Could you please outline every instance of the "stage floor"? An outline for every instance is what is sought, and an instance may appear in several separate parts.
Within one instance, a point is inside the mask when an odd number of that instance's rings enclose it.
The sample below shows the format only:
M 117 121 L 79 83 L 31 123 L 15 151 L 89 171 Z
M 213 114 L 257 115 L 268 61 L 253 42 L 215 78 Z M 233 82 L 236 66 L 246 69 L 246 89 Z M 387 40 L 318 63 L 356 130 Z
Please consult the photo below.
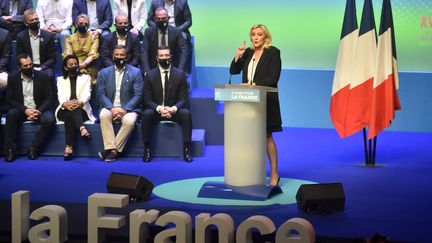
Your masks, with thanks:
M 432 133 L 384 132 L 378 137 L 377 154 L 377 161 L 386 165 L 380 168 L 366 168 L 355 165 L 364 161 L 362 137 L 360 134 L 341 140 L 333 129 L 313 129 L 287 128 L 282 132 L 274 135 L 279 151 L 279 168 L 282 178 L 281 185 L 285 193 L 263 204 L 236 204 L 231 202 L 211 203 L 201 203 L 193 200 L 192 196 L 185 197 L 188 201 L 174 195 L 167 200 L 158 190 L 165 185 L 178 181 L 196 179 L 197 183 L 201 183 L 199 178 L 223 176 L 223 146 L 207 146 L 203 157 L 194 159 L 193 163 L 187 163 L 179 158 L 156 158 L 150 163 L 143 163 L 140 157 L 123 158 L 113 163 L 106 163 L 94 158 L 81 157 L 65 163 L 61 157 L 42 157 L 34 162 L 20 156 L 14 163 L 0 163 L 0 231 L 5 232 L 10 231 L 10 205 L 11 193 L 21 190 L 29 190 L 32 208 L 48 203 L 66 206 L 69 213 L 69 231 L 72 235 L 86 232 L 86 205 L 88 196 L 96 192 L 106 192 L 105 184 L 111 172 L 117 172 L 144 176 L 155 184 L 155 192 L 149 201 L 131 204 L 125 210 L 126 214 L 135 208 L 158 209 L 162 212 L 173 210 L 185 211 L 193 217 L 200 213 L 228 213 L 237 225 L 252 215 L 264 215 L 270 218 L 277 227 L 290 218 L 301 217 L 311 222 L 318 236 L 327 237 L 356 238 L 370 236 L 377 232 L 388 235 L 393 241 L 414 242 L 432 242 L 432 211 L 431 207 L 432 191 L 429 187 L 432 183 Z M 344 211 L 328 215 L 310 215 L 299 212 L 293 198 L 300 184 L 289 184 L 298 180 L 325 183 L 339 182 L 343 184 L 346 200 Z M 78 214 L 69 212 L 75 210 Z

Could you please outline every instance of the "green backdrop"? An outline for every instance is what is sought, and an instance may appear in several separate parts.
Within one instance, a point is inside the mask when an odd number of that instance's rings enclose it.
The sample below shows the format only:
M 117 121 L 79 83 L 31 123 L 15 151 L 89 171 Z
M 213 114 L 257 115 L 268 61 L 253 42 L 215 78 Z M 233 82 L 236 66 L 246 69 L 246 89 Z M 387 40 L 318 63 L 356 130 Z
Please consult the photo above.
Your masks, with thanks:
M 202 66 L 228 66 L 237 48 L 244 40 L 248 40 L 248 32 L 251 25 L 258 23 L 262 23 L 268 26 L 273 36 L 274 45 L 281 49 L 284 68 L 316 69 L 333 69 L 335 64 L 346 0 L 265 0 L 188 0 L 193 16 L 193 25 L 190 32 L 195 36 L 196 58 L 196 64 Z M 393 0 L 392 2 L 399 66 L 400 70 L 411 71 L 432 71 L 432 65 L 432 0 Z M 374 0 L 374 5 L 377 27 L 379 26 L 382 0 Z M 360 23 L 363 1 L 357 1 L 358 22 Z M 146 3 L 150 5 L 150 0 Z

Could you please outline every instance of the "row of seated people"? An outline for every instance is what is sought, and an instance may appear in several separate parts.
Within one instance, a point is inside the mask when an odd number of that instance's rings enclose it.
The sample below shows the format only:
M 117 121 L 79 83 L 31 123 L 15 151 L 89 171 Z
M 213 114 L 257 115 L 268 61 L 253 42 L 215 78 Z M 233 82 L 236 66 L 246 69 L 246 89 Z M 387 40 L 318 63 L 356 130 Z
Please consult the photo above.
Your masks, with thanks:
M 40 0 L 36 1 L 38 6 L 33 7 L 33 0 L 0 0 L 0 28 L 4 28 L 11 32 L 13 39 L 15 39 L 15 35 L 26 28 L 23 22 L 23 13 L 29 9 L 35 9 L 41 21 L 41 28 L 55 35 L 61 44 L 63 50 L 66 36 L 71 35 L 71 28 L 73 23 L 80 14 L 84 14 L 88 15 L 90 19 L 89 28 L 93 36 L 103 36 L 109 33 L 110 28 L 113 23 L 113 17 L 121 14 L 127 16 L 129 20 L 128 28 L 135 34 L 142 36 L 146 22 L 150 28 L 158 23 L 154 20 L 155 14 L 155 10 L 160 7 L 166 8 L 169 14 L 169 24 L 180 29 L 186 40 L 190 40 L 190 34 L 189 29 L 192 24 L 192 15 L 187 0 L 152 0 L 148 13 L 146 0 Z
M 169 47 L 173 56 L 172 61 L 174 66 L 185 71 L 189 69 L 190 61 L 189 47 L 183 36 L 181 30 L 168 24 L 169 17 L 168 12 L 165 8 L 161 7 L 156 9 L 155 16 L 156 25 L 145 30 L 146 31 L 141 42 L 139 36 L 133 33 L 129 29 L 129 20 L 127 16 L 122 14 L 117 15 L 115 19 L 115 25 L 116 31 L 105 35 L 101 41 L 98 36 L 93 34 L 89 29 L 90 18 L 85 14 L 78 15 L 75 22 L 77 32 L 67 37 L 64 49 L 62 54 L 63 58 L 69 55 L 74 55 L 78 57 L 80 62 L 80 71 L 91 76 L 92 85 L 95 86 L 97 73 L 101 68 L 111 66 L 113 63 L 111 56 L 112 51 L 116 45 L 121 44 L 126 46 L 128 55 L 127 63 L 139 68 L 141 68 L 143 74 L 152 68 L 157 66 L 156 54 L 158 46 L 164 45 Z M 41 28 L 41 24 L 40 19 L 36 11 L 29 9 L 24 12 L 24 23 L 27 29 L 20 32 L 16 38 L 16 51 L 17 55 L 27 53 L 31 55 L 36 69 L 45 71 L 54 83 L 54 66 L 56 62 L 56 44 L 53 34 Z M 0 29 L 0 53 L 2 53 L 0 64 L 0 89 L 6 86 L 7 74 L 9 73 L 7 64 L 10 62 L 11 54 L 11 35 L 5 30 Z
M 172 56 L 170 48 L 166 46 L 160 46 L 155 57 L 158 63 L 156 67 L 147 71 L 146 75 L 142 75 L 141 70 L 127 63 L 128 57 L 127 48 L 123 45 L 118 45 L 113 49 L 111 57 L 113 64 L 99 71 L 95 88 L 96 97 L 100 106 L 99 113 L 100 126 L 103 139 L 104 149 L 99 152 L 99 157 L 107 162 L 112 162 L 120 156 L 134 127 L 139 116 L 141 117 L 141 126 L 144 149 L 143 162 L 151 161 L 150 139 L 153 124 L 162 120 L 174 121 L 182 125 L 183 132 L 184 152 L 183 157 L 186 162 L 192 162 L 190 146 L 192 130 L 191 115 L 188 109 L 189 95 L 185 72 L 171 65 Z M 49 139 L 48 132 L 57 121 L 63 121 L 65 128 L 65 142 L 64 159 L 69 161 L 72 157 L 74 134 L 78 132 L 83 139 L 89 139 L 91 135 L 87 130 L 84 122 L 88 120 L 95 121 L 90 101 L 91 95 L 91 76 L 81 72 L 79 57 L 72 55 L 67 55 L 63 61 L 63 74 L 57 78 L 57 95 L 59 106 L 54 110 L 50 109 L 54 94 L 50 79 L 46 72 L 37 70 L 29 54 L 22 54 L 17 57 L 19 69 L 8 76 L 6 99 L 10 107 L 7 113 L 4 131 L 5 161 L 10 162 L 15 160 L 17 132 L 23 122 L 32 121 L 41 125 L 31 142 L 28 149 L 28 159 L 34 159 L 38 157 L 40 148 L 45 139 Z M 121 129 L 115 134 L 113 127 L 113 120 L 121 123 Z

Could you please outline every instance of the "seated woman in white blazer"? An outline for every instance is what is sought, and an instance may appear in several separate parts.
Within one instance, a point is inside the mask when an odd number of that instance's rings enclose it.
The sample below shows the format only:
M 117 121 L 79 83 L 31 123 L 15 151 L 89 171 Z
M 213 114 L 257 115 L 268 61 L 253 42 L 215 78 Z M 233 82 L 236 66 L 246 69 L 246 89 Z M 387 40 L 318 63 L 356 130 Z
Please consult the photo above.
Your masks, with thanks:
M 57 108 L 55 113 L 57 121 L 64 121 L 65 127 L 65 135 L 66 145 L 64 153 L 64 160 L 70 160 L 72 153 L 72 147 L 74 139 L 74 134 L 78 129 L 82 138 L 87 139 L 91 136 L 84 125 L 84 121 L 90 120 L 93 122 L 96 120 L 92 113 L 92 109 L 89 103 L 91 95 L 91 76 L 84 74 L 80 74 L 79 67 L 79 61 L 77 57 L 73 55 L 69 55 L 64 58 L 63 65 L 63 76 L 59 76 L 57 79 L 58 99 L 60 104 Z

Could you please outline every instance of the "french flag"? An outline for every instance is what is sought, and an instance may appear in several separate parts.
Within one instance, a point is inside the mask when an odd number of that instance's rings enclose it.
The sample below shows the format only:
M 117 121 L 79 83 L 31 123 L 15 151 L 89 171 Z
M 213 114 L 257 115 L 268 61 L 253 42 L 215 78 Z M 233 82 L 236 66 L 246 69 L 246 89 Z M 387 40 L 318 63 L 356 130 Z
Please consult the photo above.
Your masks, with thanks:
M 392 13 L 390 0 L 383 0 L 383 5 L 381 15 L 381 21 L 377 49 L 376 70 L 374 80 L 370 115 L 369 132 L 368 137 L 369 139 L 373 138 L 384 129 L 391 125 L 391 121 L 395 118 L 395 110 L 401 109 L 397 91 L 399 87 L 399 82 L 396 51 L 394 30 Z
M 373 6 L 371 0 L 365 0 L 364 3 L 358 40 L 354 60 L 353 70 L 349 93 L 347 103 L 347 108 L 345 124 L 345 135 L 349 136 L 364 128 L 369 124 L 374 75 L 376 70 L 376 58 L 377 40 Z
M 347 109 L 347 103 L 349 95 L 353 66 L 354 56 L 359 32 L 357 23 L 356 8 L 355 0 L 347 0 L 346 5 L 342 31 L 340 41 L 333 83 L 332 94 L 330 106 L 330 115 L 333 123 L 340 137 L 346 137 L 345 126 L 345 121 Z

